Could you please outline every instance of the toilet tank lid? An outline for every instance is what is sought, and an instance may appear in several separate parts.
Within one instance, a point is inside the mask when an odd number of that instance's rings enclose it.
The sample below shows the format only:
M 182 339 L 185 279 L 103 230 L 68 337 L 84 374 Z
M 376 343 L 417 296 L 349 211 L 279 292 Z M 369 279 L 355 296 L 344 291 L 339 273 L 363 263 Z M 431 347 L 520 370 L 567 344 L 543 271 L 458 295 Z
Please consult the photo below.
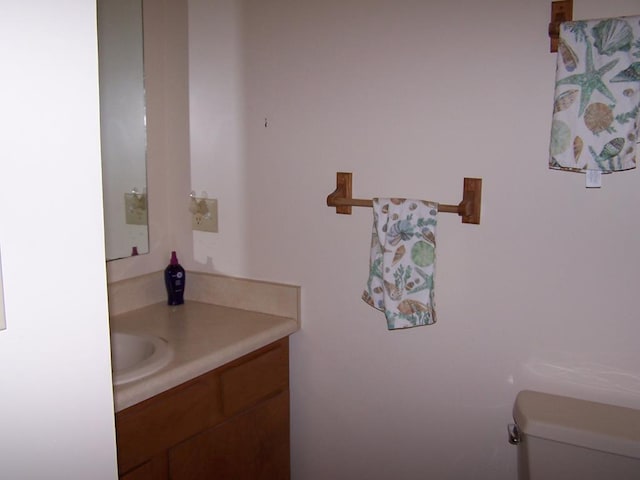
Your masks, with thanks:
M 640 410 L 588 401 L 562 396 L 526 390 L 520 392 L 516 399 L 513 411 L 514 420 L 523 434 L 601 451 L 640 459 Z

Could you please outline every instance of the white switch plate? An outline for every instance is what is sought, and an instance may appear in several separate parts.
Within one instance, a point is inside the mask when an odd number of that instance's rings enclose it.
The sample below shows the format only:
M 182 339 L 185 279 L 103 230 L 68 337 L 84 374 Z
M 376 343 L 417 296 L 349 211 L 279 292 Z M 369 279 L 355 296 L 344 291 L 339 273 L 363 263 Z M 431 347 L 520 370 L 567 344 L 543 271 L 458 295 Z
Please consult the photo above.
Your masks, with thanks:
M 216 199 L 195 198 L 196 206 L 196 211 L 192 215 L 192 230 L 217 233 L 218 231 L 218 203 Z
M 147 203 L 146 194 L 125 193 L 125 212 L 126 224 L 131 225 L 147 225 Z

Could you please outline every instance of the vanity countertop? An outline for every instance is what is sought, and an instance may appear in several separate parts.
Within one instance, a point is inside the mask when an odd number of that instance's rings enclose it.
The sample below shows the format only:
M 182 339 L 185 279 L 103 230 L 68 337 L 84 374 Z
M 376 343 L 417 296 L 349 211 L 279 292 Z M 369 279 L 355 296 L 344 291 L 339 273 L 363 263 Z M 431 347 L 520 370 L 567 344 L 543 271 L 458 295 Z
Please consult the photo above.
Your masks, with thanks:
M 175 353 L 169 364 L 154 374 L 136 381 L 116 386 L 114 390 L 115 411 L 119 411 L 214 369 L 293 333 L 299 329 L 296 319 L 187 300 L 183 306 L 168 306 L 165 301 L 114 316 L 110 320 L 111 330 L 126 333 L 157 335 L 168 341 Z

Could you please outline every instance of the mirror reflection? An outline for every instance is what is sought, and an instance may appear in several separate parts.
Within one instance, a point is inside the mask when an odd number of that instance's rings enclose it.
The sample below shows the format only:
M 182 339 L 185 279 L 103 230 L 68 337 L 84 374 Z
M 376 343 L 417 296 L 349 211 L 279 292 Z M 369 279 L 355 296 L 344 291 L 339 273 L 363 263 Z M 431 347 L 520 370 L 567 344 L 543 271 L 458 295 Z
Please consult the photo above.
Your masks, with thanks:
M 111 260 L 149 252 L 146 185 L 146 125 L 143 56 L 142 0 L 97 0 L 99 64 L 100 110 L 106 255 L 107 260 Z

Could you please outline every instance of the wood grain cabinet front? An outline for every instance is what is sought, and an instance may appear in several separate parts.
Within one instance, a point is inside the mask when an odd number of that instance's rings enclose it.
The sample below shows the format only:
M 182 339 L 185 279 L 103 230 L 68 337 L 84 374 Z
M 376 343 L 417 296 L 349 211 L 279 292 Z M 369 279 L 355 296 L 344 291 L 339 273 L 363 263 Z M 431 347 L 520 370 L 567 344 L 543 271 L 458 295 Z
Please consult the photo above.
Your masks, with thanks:
M 289 401 L 286 391 L 246 411 L 241 413 L 218 426 L 211 428 L 173 448 L 169 453 L 170 476 L 171 480 L 190 480 L 197 479 L 222 480 L 289 479 L 288 423 Z
M 168 480 L 168 466 L 167 461 L 168 457 L 165 455 L 159 455 L 123 475 L 119 475 L 121 480 Z
M 121 480 L 196 480 L 200 479 L 267 480 L 286 480 L 290 478 L 288 338 L 284 338 L 192 380 L 124 410 L 116 414 L 116 427 L 119 471 Z

